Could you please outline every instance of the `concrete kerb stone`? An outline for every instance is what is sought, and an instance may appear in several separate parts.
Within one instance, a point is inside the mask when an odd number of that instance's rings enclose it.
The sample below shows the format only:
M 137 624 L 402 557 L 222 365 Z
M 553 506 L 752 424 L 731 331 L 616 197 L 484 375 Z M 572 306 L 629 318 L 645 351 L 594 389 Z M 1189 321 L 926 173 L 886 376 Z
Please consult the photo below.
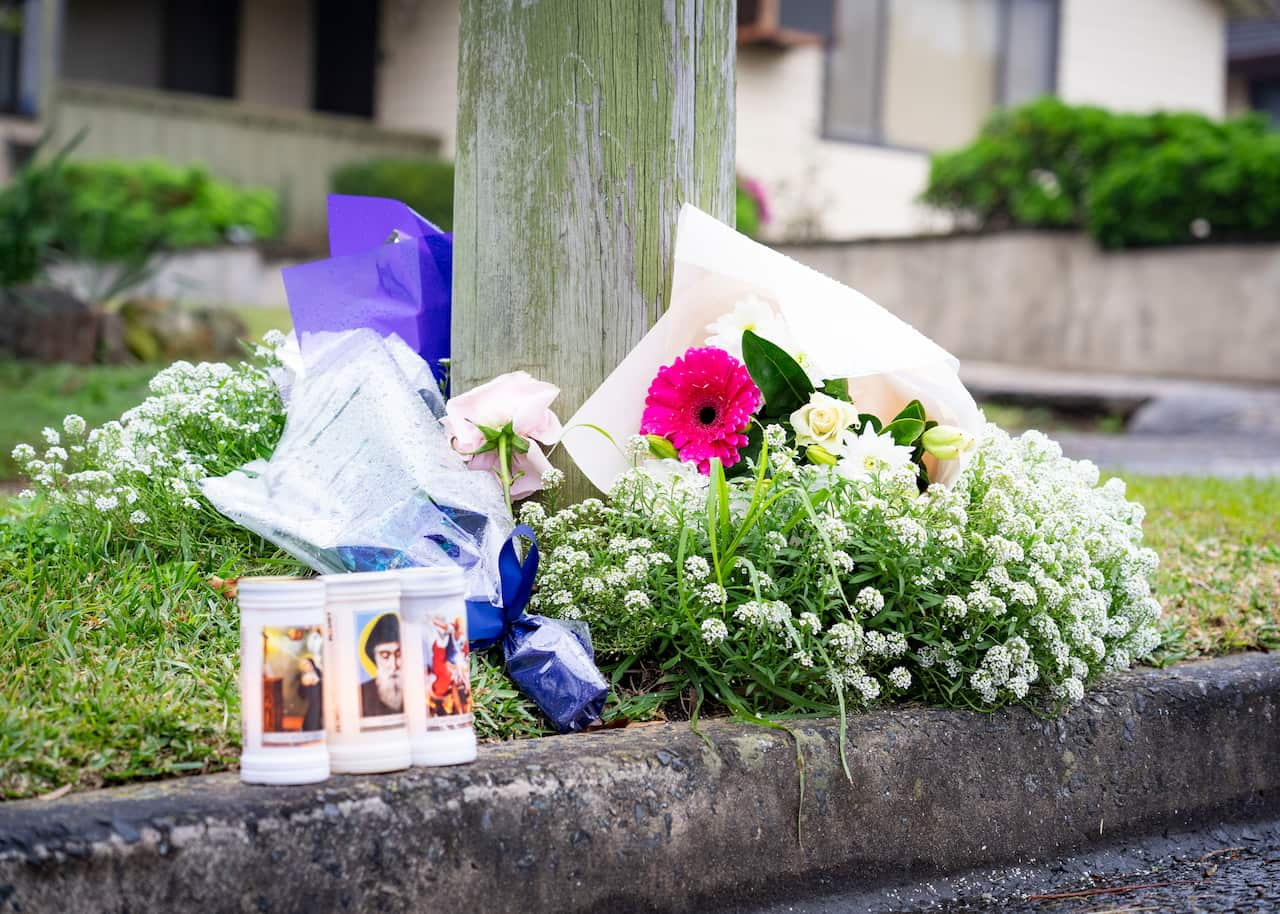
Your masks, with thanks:
M 841 770 L 835 721 L 800 722 L 789 735 L 733 722 L 705 722 L 698 736 L 685 724 L 657 724 L 595 734 L 484 746 L 475 765 L 374 777 L 339 777 L 311 788 L 246 787 L 230 774 L 130 786 L 52 800 L 0 803 L 0 911 L 386 911 L 608 911 L 697 910 L 831 885 L 852 889 L 998 864 L 1027 862 L 1157 830 L 1280 814 L 1280 665 L 1273 656 L 1253 654 L 1118 675 L 1064 716 L 1044 720 L 1022 709 L 988 715 L 914 708 L 888 710 L 850 718 L 847 743 L 851 782 Z M 806 786 L 801 804 L 795 743 L 802 749 Z

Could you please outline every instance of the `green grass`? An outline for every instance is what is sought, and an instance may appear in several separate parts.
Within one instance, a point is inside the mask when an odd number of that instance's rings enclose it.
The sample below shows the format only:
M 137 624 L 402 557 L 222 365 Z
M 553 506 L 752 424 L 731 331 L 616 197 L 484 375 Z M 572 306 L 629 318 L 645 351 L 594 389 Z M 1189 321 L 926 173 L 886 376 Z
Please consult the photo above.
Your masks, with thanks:
M 1034 428 L 1052 435 L 1059 432 L 1083 432 L 1107 434 L 1118 434 L 1124 432 L 1125 422 L 1124 416 L 1113 413 L 1098 413 L 1082 414 L 1067 412 L 1045 406 L 1027 406 L 995 401 L 986 401 L 980 404 L 987 419 L 1005 429 L 1016 432 Z
M 299 565 L 264 544 L 246 550 L 243 544 L 191 545 L 190 554 L 176 559 L 144 548 L 113 551 L 102 542 L 76 542 L 57 525 L 10 500 L 0 510 L 0 754 L 0 798 L 37 795 L 68 784 L 80 789 L 142 779 L 233 768 L 239 754 L 238 617 L 234 604 L 207 584 L 210 575 L 226 578 L 251 573 L 306 573 Z M 541 735 L 545 725 L 498 668 L 482 658 L 474 667 L 477 727 L 482 738 L 499 739 Z
M 121 366 L 50 364 L 32 362 L 0 361 L 0 400 L 5 404 L 0 413 L 0 479 L 12 479 L 18 473 L 10 455 L 14 445 L 25 441 L 39 444 L 40 431 L 45 425 L 61 429 L 61 419 L 70 412 L 82 415 L 92 427 L 114 418 L 147 397 L 149 381 L 160 368 L 154 365 L 125 365 Z
M 46 364 L 35 362 L 0 360 L 0 400 L 5 407 L 0 413 L 0 480 L 14 479 L 18 473 L 10 455 L 14 445 L 23 442 L 39 443 L 40 430 L 47 425 L 59 428 L 63 416 L 73 413 L 83 416 L 91 427 L 116 417 L 148 396 L 148 381 L 164 366 L 151 364 L 99 365 Z M 248 329 L 248 339 L 258 342 L 269 329 L 289 330 L 291 322 L 287 308 L 236 308 Z
M 1157 660 L 1163 662 L 1255 649 L 1280 650 L 1280 500 L 1280 479 L 1254 480 L 1175 478 L 1129 478 L 1129 497 L 1144 504 L 1148 511 L 1144 527 L 1147 542 L 1161 555 L 1161 565 L 1157 573 L 1156 594 L 1165 609 L 1166 643 Z
M 162 555 L 140 547 L 122 551 L 98 542 L 75 541 L 48 518 L 0 499 L 0 798 L 36 795 L 69 785 L 79 789 L 140 779 L 225 769 L 234 765 L 239 751 L 238 624 L 235 606 L 206 585 L 209 576 L 299 571 L 296 565 L 259 542 L 189 544 Z M 1166 609 L 1168 636 L 1157 662 L 1250 649 L 1280 647 L 1280 548 L 1274 518 L 1280 515 L 1280 482 L 1134 478 L 1129 493 L 1148 507 L 1147 539 L 1163 556 L 1156 589 Z M 487 739 L 526 737 L 547 733 L 546 725 L 492 663 L 478 658 L 474 669 L 478 732 Z

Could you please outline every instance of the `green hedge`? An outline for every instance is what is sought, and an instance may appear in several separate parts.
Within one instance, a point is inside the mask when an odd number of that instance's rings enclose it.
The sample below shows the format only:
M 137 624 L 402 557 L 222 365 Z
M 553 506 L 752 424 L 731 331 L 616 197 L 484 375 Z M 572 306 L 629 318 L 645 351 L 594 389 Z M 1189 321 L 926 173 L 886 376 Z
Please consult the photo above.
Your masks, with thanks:
M 1047 98 L 993 115 L 970 146 L 934 156 L 924 201 L 956 213 L 980 228 L 1036 227 L 1085 229 L 1106 247 L 1117 247 L 1280 237 L 1280 138 L 1268 132 L 1265 118 L 1253 115 L 1220 122 L 1190 113 L 1120 114 L 1089 106 L 1072 106 Z
M 211 176 L 203 167 L 179 167 L 162 161 L 68 161 L 71 144 L 46 161 L 25 167 L 0 194 L 0 283 L 7 285 L 34 280 L 51 258 L 59 254 L 84 260 L 142 264 L 157 250 L 219 244 L 229 240 L 272 239 L 281 229 L 280 204 L 274 191 L 256 188 L 241 189 Z
M 434 159 L 379 159 L 343 166 L 334 172 L 331 179 L 332 190 L 339 194 L 386 197 L 402 201 L 445 231 L 451 231 L 453 226 L 454 165 L 451 161 Z

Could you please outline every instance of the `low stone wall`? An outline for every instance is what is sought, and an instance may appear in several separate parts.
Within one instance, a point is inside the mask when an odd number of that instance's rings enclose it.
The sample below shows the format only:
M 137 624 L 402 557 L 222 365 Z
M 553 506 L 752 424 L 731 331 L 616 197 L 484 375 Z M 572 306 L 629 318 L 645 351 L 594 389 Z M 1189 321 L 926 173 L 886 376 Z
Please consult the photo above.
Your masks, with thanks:
M 1104 371 L 1280 384 L 1280 244 L 1228 245 L 1103 252 L 1088 238 L 1070 233 L 1012 232 L 999 234 L 865 242 L 780 245 L 782 252 L 863 292 L 961 358 L 1081 371 Z
M 167 253 L 159 256 L 146 279 L 125 292 L 130 297 L 162 299 L 207 306 L 231 305 L 241 307 L 285 307 L 287 303 L 281 269 L 296 262 L 265 257 L 260 249 L 252 246 L 225 246 Z M 72 261 L 56 264 L 49 272 L 50 283 L 88 300 L 97 300 L 110 288 L 117 275 L 116 268 Z

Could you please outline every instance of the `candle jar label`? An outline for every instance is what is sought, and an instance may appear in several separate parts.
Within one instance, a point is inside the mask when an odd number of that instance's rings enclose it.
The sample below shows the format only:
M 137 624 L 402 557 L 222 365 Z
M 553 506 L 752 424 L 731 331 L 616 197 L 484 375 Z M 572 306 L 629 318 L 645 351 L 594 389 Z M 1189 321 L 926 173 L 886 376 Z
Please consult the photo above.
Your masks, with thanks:
M 322 649 L 323 643 L 323 627 L 318 626 L 262 627 L 263 656 L 262 669 L 262 696 L 263 746 L 293 746 L 324 742 Z
M 358 705 L 360 709 L 360 730 L 375 730 L 405 726 L 400 619 L 395 610 L 371 610 L 355 613 L 355 629 L 358 635 L 355 648 L 358 674 Z
M 423 629 L 423 653 L 426 683 L 427 727 L 432 730 L 465 728 L 472 724 L 472 698 L 469 673 L 469 647 L 466 635 L 465 616 L 447 616 L 438 615 L 430 617 Z

